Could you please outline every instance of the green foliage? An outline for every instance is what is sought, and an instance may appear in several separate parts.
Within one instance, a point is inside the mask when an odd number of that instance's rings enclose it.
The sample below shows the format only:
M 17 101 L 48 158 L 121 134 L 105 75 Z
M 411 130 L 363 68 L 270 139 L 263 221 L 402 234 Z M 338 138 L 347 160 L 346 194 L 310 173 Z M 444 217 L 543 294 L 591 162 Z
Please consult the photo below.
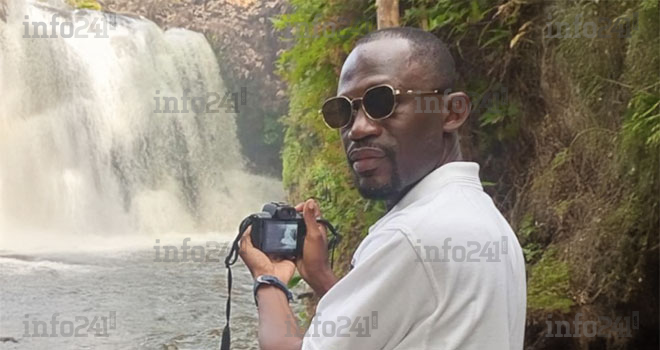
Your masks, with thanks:
M 626 118 L 626 122 L 623 128 L 624 135 L 629 139 L 625 141 L 629 144 L 635 142 L 629 138 L 634 138 L 639 141 L 642 145 L 650 150 L 660 146 L 660 96 L 654 95 L 640 90 L 632 99 L 629 104 L 629 109 Z
M 528 283 L 528 296 L 527 303 L 530 310 L 537 311 L 551 312 L 553 311 L 568 312 L 573 304 L 573 301 L 568 297 L 569 285 L 569 265 L 558 258 L 556 249 L 551 248 L 546 250 L 541 259 L 532 269 Z
M 660 189 L 659 171 L 660 167 L 660 100 L 660 56 L 658 52 L 660 45 L 659 5 L 657 1 L 645 0 L 635 8 L 639 13 L 639 22 L 637 30 L 632 33 L 626 59 L 627 70 L 623 73 L 627 84 L 631 89 L 631 97 L 627 105 L 620 134 L 619 160 L 622 176 L 627 182 L 633 185 L 632 192 L 629 196 L 632 200 L 630 213 L 636 213 L 631 219 L 630 228 L 640 232 L 657 232 L 659 220 L 657 194 Z
M 455 59 L 466 58 L 471 62 L 472 70 L 461 76 L 463 80 L 456 88 L 469 94 L 472 104 L 471 120 L 478 121 L 479 149 L 484 153 L 488 153 L 502 144 L 518 139 L 521 123 L 521 105 L 516 95 L 507 93 L 512 88 L 501 76 L 500 68 L 510 46 L 514 40 L 518 42 L 527 40 L 522 39 L 527 32 L 516 28 L 519 15 L 519 3 L 501 5 L 502 1 L 494 0 L 443 0 L 437 1 L 415 0 L 402 2 L 405 9 L 402 21 L 404 25 L 420 27 L 435 33 L 452 49 Z
M 531 214 L 527 214 L 522 219 L 518 226 L 517 232 L 524 256 L 527 263 L 532 263 L 536 262 L 543 252 L 541 247 L 539 243 L 534 242 L 534 234 L 537 229 L 535 220 Z
M 264 123 L 263 142 L 268 145 L 281 145 L 283 137 L 282 132 L 283 128 L 278 118 L 271 115 L 267 115 L 263 117 Z
M 449 36 L 453 35 L 462 36 L 475 24 L 483 20 L 487 14 L 493 11 L 493 1 L 483 0 L 458 1 L 446 0 L 436 1 L 433 5 L 428 1 L 418 0 L 412 2 L 413 6 L 405 11 L 403 21 L 407 24 L 420 24 L 428 30 L 433 31 L 439 28 L 449 28 Z M 496 37 L 501 39 L 507 36 L 508 32 L 507 35 L 499 35 L 490 36 L 484 46 L 492 44 L 497 41 Z M 502 33 L 496 30 L 489 32 L 489 34 Z
M 295 287 L 302 281 L 302 277 L 298 274 L 296 273 L 287 284 L 287 288 L 291 289 Z
M 658 204 L 656 195 L 659 189 L 658 169 L 660 168 L 660 160 L 658 156 L 660 152 L 660 96 L 640 91 L 630 100 L 621 132 L 621 141 L 622 145 L 620 149 L 621 167 L 628 182 L 635 184 L 634 190 L 638 205 L 650 211 L 654 207 L 653 215 L 644 215 L 642 210 L 638 211 L 642 215 L 635 226 L 652 229 L 657 222 Z
M 342 63 L 337 58 L 342 53 L 347 53 L 355 40 L 373 28 L 374 13 L 357 19 L 350 16 L 351 12 L 359 11 L 360 7 L 364 7 L 368 2 L 362 1 L 357 4 L 352 4 L 347 1 L 329 3 L 317 0 L 292 0 L 291 5 L 295 8 L 292 13 L 283 15 L 273 20 L 274 28 L 282 30 L 292 30 L 294 46 L 282 54 L 279 59 L 279 71 L 283 78 L 290 82 L 300 82 L 304 81 L 313 84 L 306 89 L 308 93 L 316 88 L 325 92 L 336 84 L 322 86 L 328 79 L 337 81 L 333 69 Z M 306 94 L 303 98 L 306 103 L 314 102 L 307 99 L 321 99 L 324 95 Z M 351 25 L 342 27 L 346 23 Z
M 533 133 L 537 160 L 529 174 L 532 178 L 529 190 L 521 191 L 528 204 L 516 203 L 541 223 L 523 246 L 527 259 L 545 245 L 565 247 L 562 254 L 544 255 L 533 267 L 528 286 L 528 304 L 531 310 L 555 310 L 566 312 L 573 306 L 572 311 L 630 309 L 641 299 L 654 297 L 647 293 L 649 276 L 656 273 L 657 260 L 649 259 L 649 255 L 657 255 L 658 209 L 658 170 L 660 166 L 660 102 L 658 76 L 660 76 L 658 2 L 645 0 L 596 3 L 587 1 L 546 7 L 554 20 L 572 23 L 579 14 L 583 21 L 596 21 L 600 18 L 635 18 L 633 12 L 639 15 L 629 38 L 562 38 L 545 41 L 547 56 L 544 73 L 548 84 L 543 91 L 548 107 L 542 124 L 527 126 Z M 554 284 L 561 287 L 542 292 Z

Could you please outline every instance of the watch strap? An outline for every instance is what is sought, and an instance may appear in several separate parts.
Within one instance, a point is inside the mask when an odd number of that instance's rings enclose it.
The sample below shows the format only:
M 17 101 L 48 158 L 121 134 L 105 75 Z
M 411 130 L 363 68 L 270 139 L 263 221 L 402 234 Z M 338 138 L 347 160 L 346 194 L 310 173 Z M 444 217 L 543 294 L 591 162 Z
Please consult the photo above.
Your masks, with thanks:
M 259 287 L 263 285 L 271 285 L 276 287 L 284 292 L 289 303 L 293 300 L 293 295 L 292 293 L 283 282 L 276 277 L 271 275 L 259 275 L 255 280 L 253 288 L 253 291 L 255 303 L 258 307 L 257 296 L 257 292 Z

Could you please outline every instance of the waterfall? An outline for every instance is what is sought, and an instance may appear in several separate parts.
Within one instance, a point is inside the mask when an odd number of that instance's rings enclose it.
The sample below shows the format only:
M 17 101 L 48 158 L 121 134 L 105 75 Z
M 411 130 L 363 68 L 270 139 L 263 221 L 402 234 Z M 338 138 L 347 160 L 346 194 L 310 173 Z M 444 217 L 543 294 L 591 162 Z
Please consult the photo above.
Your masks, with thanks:
M 9 247 L 22 235 L 63 232 L 77 235 L 126 233 L 197 232 L 232 230 L 247 213 L 258 211 L 264 201 L 282 198 L 280 182 L 245 173 L 236 136 L 234 105 L 245 101 L 245 91 L 225 91 L 214 51 L 202 34 L 182 29 L 163 30 L 145 18 L 87 10 L 75 10 L 59 2 L 14 1 L 0 5 L 0 247 Z

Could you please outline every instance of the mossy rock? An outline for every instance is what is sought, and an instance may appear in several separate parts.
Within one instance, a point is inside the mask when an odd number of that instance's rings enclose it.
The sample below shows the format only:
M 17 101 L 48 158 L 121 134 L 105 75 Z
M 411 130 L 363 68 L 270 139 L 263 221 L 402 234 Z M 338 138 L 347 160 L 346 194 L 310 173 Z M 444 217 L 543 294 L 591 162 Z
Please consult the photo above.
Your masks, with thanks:
M 568 296 L 570 276 L 570 270 L 568 264 L 560 260 L 557 256 L 557 250 L 553 248 L 549 248 L 537 264 L 532 267 L 531 274 L 528 284 L 528 308 L 532 311 L 557 312 L 568 313 L 573 302 Z

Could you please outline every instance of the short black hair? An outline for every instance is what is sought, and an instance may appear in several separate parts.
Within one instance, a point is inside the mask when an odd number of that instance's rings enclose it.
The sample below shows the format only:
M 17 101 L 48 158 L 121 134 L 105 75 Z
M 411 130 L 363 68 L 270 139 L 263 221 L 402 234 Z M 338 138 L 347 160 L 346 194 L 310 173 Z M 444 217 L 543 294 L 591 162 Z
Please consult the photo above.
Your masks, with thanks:
M 418 28 L 408 27 L 391 27 L 377 30 L 369 33 L 357 41 L 355 47 L 374 41 L 385 39 L 395 39 L 399 38 L 408 40 L 413 51 L 413 56 L 418 64 L 429 67 L 434 75 L 432 80 L 437 81 L 437 85 L 432 88 L 453 88 L 456 76 L 455 63 L 450 51 L 442 40 L 433 34 Z

